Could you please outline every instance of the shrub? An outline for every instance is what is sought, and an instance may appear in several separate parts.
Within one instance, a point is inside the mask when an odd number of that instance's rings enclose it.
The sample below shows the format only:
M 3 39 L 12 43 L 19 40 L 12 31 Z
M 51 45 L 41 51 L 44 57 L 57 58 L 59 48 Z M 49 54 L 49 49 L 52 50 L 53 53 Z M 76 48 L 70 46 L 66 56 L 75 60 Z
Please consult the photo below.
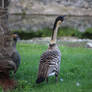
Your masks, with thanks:
M 92 39 L 92 28 L 88 28 L 82 35 L 82 38 L 87 38 Z
M 44 37 L 52 35 L 51 34 L 51 30 L 49 29 L 45 29 L 41 30 L 36 31 L 38 32 L 31 31 L 33 30 L 29 31 L 16 30 L 12 31 L 18 33 L 18 35 L 19 35 L 21 39 L 26 39 L 24 40 L 30 39 L 36 37 Z
M 64 27 L 59 29 L 61 30 L 58 32 L 59 37 L 60 36 L 75 36 L 75 33 L 79 31 L 72 28 Z
M 81 38 L 88 38 L 92 39 L 92 28 L 88 28 L 85 32 L 81 32 L 76 29 L 65 27 L 62 28 L 61 27 L 58 33 L 58 34 L 59 37 L 64 36 L 71 36 Z M 17 32 L 19 35 L 21 39 L 26 39 L 24 40 L 29 39 L 36 37 L 50 37 L 52 33 L 52 29 L 46 28 L 45 29 L 39 30 L 35 32 L 33 31 L 25 31 L 19 30 L 15 31 L 17 30 L 13 31 L 13 32 Z

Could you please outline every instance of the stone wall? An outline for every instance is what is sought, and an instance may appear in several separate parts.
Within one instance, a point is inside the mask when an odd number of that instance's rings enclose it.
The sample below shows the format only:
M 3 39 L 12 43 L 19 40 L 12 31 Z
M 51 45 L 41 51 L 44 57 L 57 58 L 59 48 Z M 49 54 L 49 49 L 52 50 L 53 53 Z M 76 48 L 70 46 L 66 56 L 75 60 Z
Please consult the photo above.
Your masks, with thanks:
M 32 31 L 36 30 L 36 31 L 40 29 L 45 28 L 47 27 L 52 28 L 54 21 L 56 17 L 56 16 L 61 15 L 68 15 L 68 17 L 66 17 L 64 24 L 61 26 L 66 26 L 75 28 L 81 30 L 79 31 L 84 31 L 88 28 L 92 27 L 92 0 L 11 0 L 11 2 L 9 8 L 9 13 L 12 14 L 18 14 L 16 15 L 12 15 L 9 17 L 10 29 L 13 30 L 34 30 Z M 70 14 L 71 16 L 71 17 L 69 16 Z
M 12 13 L 18 13 L 33 14 L 47 14 L 58 15 L 62 14 L 73 15 L 77 15 L 75 16 L 80 15 L 78 16 L 83 15 L 87 15 L 91 16 L 92 14 L 92 0 L 11 0 L 10 6 L 9 8 L 9 12 Z
M 11 30 L 16 30 L 31 31 L 36 31 L 46 28 L 51 28 L 52 29 L 54 21 L 56 20 L 54 19 L 58 16 L 49 16 L 35 15 L 27 15 L 23 16 L 19 15 L 12 15 L 10 16 L 9 17 L 9 26 Z M 87 28 L 91 28 L 92 26 L 92 17 L 86 17 L 88 16 L 81 17 L 83 16 L 79 17 L 72 17 L 74 16 L 68 17 L 69 16 L 65 17 L 65 19 L 62 25 L 62 27 L 68 27 L 72 28 L 77 29 L 80 31 L 84 32 Z

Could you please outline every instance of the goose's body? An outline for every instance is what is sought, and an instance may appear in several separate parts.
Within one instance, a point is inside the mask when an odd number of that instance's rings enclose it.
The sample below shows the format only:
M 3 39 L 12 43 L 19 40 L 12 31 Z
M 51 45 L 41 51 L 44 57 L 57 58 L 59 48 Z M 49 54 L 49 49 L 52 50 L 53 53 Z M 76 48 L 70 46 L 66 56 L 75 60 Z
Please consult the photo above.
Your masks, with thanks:
M 16 48 L 16 44 L 18 39 L 19 38 L 17 34 L 13 34 L 13 49 L 14 47 L 13 52 L 11 57 L 16 66 L 16 68 L 14 72 L 15 74 L 18 68 L 19 68 L 20 62 L 21 61 L 20 56 Z
M 60 16 L 58 17 L 57 18 L 54 24 L 53 31 L 50 43 L 48 48 L 47 51 L 44 52 L 40 58 L 40 62 L 39 67 L 38 76 L 36 82 L 36 83 L 40 83 L 44 81 L 45 80 L 49 81 L 48 80 L 48 77 L 51 76 L 55 75 L 56 79 L 57 82 L 58 75 L 60 70 L 61 54 L 61 53 L 56 43 L 56 39 L 58 30 L 60 23 L 64 20 L 61 18 L 64 18 Z
M 46 79 L 47 78 L 49 77 L 47 76 L 54 76 L 52 75 L 58 76 L 58 75 L 60 68 L 61 54 L 61 53 L 56 44 L 52 45 L 54 46 L 49 46 L 48 50 L 42 54 L 42 55 L 40 59 L 39 71 L 38 75 L 38 79 L 37 83 L 38 83 Z

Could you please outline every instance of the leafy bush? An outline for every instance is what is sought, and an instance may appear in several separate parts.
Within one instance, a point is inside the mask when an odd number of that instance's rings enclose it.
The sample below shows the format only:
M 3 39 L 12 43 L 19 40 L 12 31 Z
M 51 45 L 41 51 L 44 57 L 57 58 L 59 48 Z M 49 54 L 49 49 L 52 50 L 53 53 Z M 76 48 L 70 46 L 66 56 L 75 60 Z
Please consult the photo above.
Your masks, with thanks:
M 92 39 L 92 28 L 88 28 L 82 35 L 82 38 L 87 38 Z
M 79 31 L 72 28 L 64 27 L 59 29 L 61 30 L 58 32 L 59 37 L 60 36 L 75 36 L 75 33 Z
M 16 30 L 12 31 L 18 33 L 18 35 L 19 35 L 21 39 L 26 39 L 24 40 L 36 37 L 44 37 L 51 36 L 51 30 L 49 29 L 45 29 L 41 30 L 36 31 L 38 32 L 30 31 L 26 32 L 28 31 Z
M 92 28 L 88 28 L 85 32 L 81 32 L 76 29 L 65 27 L 61 28 L 60 29 L 58 32 L 58 35 L 59 37 L 64 36 L 72 36 L 80 38 L 88 38 L 92 39 Z M 19 35 L 21 39 L 28 39 L 36 37 L 48 37 L 49 36 L 50 37 L 52 33 L 52 29 L 46 28 L 44 29 L 36 31 L 38 32 L 30 31 L 24 31 L 20 30 L 14 31 L 12 32 L 17 32 Z

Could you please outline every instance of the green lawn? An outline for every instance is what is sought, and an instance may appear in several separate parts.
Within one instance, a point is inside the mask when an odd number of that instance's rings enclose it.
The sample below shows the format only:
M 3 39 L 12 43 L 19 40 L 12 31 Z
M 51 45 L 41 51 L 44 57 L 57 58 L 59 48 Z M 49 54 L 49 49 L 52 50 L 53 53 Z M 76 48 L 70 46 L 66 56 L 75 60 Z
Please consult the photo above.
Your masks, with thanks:
M 39 62 L 40 56 L 48 47 L 44 45 L 26 44 L 20 44 L 20 42 L 17 46 L 18 51 L 20 52 L 21 58 L 21 64 L 19 70 L 17 72 L 16 76 L 16 80 L 18 80 L 18 86 L 15 91 L 14 89 L 13 92 L 92 92 L 92 51 L 91 49 L 83 48 L 79 48 L 61 47 L 59 46 L 60 49 L 62 54 L 61 67 L 60 76 L 59 74 L 59 79 L 58 83 L 55 83 L 55 79 L 53 75 L 53 77 L 49 77 L 49 81 L 48 84 L 45 82 L 44 82 L 40 84 L 36 84 L 35 81 L 37 77 L 38 66 Z M 60 81 L 61 77 L 63 80 L 64 81 Z

